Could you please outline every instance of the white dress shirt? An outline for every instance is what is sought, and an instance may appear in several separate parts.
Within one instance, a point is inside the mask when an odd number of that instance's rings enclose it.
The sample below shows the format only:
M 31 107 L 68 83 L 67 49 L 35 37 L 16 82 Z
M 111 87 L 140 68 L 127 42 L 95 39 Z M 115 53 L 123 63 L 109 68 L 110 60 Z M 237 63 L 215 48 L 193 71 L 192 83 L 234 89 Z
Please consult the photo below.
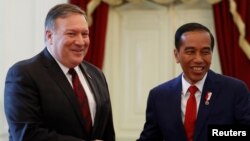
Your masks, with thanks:
M 96 103 L 92 92 L 86 79 L 86 75 L 85 77 L 83 73 L 80 69 L 78 65 L 77 67 L 74 68 L 78 75 L 81 83 L 85 91 L 88 101 L 91 115 L 92 121 L 92 125 L 94 125 L 94 120 L 96 112 Z M 47 48 L 49 52 L 56 61 L 67 78 L 73 89 L 72 78 L 71 78 L 72 76 L 68 73 L 69 69 L 69 68 L 66 67 L 62 64 L 54 57 L 53 56 L 50 52 L 51 51 Z
M 188 89 L 191 85 L 190 83 L 186 81 L 184 77 L 184 72 L 182 75 L 182 87 L 181 102 L 182 121 L 184 122 L 184 120 L 186 108 L 187 101 L 190 95 L 190 91 L 189 93 Z M 195 94 L 196 101 L 197 105 L 197 113 L 198 115 L 198 111 L 200 103 L 201 95 L 203 88 L 205 80 L 207 76 L 207 73 L 203 78 L 203 79 L 199 81 L 195 84 L 194 84 L 198 89 Z

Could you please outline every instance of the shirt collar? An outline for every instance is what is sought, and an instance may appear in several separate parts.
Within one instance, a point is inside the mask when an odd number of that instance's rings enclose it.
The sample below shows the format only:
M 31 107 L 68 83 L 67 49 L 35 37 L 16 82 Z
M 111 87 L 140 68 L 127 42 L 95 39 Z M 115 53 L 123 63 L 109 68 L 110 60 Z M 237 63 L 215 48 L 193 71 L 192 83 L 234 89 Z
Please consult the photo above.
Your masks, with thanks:
M 188 89 L 191 85 L 190 83 L 186 81 L 184 77 L 184 73 L 182 73 L 182 93 L 185 95 L 187 93 Z M 207 76 L 207 72 L 205 75 L 201 80 L 194 84 L 196 86 L 201 93 L 203 89 L 203 87 Z
M 69 70 L 69 68 L 65 66 L 56 59 L 53 55 L 48 47 L 47 46 L 48 51 L 51 55 L 56 61 L 59 66 L 65 75 L 67 75 Z M 79 71 L 79 67 L 78 66 L 74 68 L 77 72 Z

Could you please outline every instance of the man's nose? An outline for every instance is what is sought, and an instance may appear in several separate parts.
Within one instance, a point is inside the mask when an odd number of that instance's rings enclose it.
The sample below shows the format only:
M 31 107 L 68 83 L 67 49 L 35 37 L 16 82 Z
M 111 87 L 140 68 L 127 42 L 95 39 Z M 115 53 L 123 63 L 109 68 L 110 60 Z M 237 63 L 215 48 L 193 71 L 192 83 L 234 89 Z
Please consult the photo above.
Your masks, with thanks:
M 79 45 L 84 45 L 84 39 L 82 35 L 80 34 L 76 36 L 75 43 Z
M 202 62 L 203 61 L 202 56 L 202 54 L 197 52 L 195 55 L 194 61 L 195 60 L 197 62 Z

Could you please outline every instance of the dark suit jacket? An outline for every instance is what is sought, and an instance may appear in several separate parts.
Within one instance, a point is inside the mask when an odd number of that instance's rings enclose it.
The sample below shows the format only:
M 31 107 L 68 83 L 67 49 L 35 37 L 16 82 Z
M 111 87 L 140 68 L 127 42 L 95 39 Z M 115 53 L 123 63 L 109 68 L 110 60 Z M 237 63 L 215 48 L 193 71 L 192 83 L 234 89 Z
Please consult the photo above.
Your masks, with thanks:
M 249 99 L 250 95 L 246 85 L 242 81 L 229 77 L 214 73 L 210 70 L 205 81 L 203 89 L 199 108 L 197 118 L 194 136 L 194 141 L 208 141 L 208 125 L 214 124 L 218 125 L 227 124 L 250 124 L 250 108 Z M 152 89 L 149 94 L 146 113 L 146 121 L 142 132 L 138 141 L 187 141 L 181 115 L 181 98 L 182 88 L 181 75 L 176 78 L 160 85 Z M 208 106 L 205 103 L 205 96 L 207 92 L 213 92 Z
M 95 139 L 101 139 L 107 141 L 114 141 L 115 137 L 110 99 L 106 80 L 102 72 L 97 68 L 86 62 L 82 63 L 80 67 L 86 78 L 94 95 L 96 103 L 96 116 L 95 116 L 93 129 L 91 137 L 88 137 L 84 129 L 85 120 L 82 118 L 80 110 L 77 105 L 77 101 L 72 88 L 69 82 L 59 66 L 53 58 L 45 48 L 41 53 L 30 59 L 19 62 L 12 66 L 9 70 L 7 74 L 5 85 L 4 102 L 5 112 L 9 126 L 10 141 L 75 141 Z

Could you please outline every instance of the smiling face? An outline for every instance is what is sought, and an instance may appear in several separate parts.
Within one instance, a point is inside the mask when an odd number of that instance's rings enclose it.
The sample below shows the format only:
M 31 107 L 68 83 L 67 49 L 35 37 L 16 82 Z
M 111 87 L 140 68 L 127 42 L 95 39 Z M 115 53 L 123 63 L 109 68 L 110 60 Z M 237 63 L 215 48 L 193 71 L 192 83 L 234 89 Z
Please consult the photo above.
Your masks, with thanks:
M 90 42 L 89 37 L 89 31 L 87 22 L 85 18 L 82 14 L 75 13 L 71 13 L 64 17 L 60 17 L 55 20 L 55 25 L 54 29 L 50 29 L 46 30 L 46 33 L 47 45 L 50 51 L 55 58 L 61 63 L 65 66 L 69 68 L 72 68 L 80 64 L 83 60 L 88 50 Z
M 211 64 L 212 56 L 211 39 L 209 33 L 203 30 L 196 30 L 192 31 L 186 32 L 181 35 L 181 42 L 179 48 L 179 50 L 175 49 L 174 51 L 175 59 L 176 57 L 176 62 L 180 64 L 184 73 L 184 77 L 186 81 L 187 81 L 191 84 L 193 84 L 201 80 L 207 72 L 209 69 Z

